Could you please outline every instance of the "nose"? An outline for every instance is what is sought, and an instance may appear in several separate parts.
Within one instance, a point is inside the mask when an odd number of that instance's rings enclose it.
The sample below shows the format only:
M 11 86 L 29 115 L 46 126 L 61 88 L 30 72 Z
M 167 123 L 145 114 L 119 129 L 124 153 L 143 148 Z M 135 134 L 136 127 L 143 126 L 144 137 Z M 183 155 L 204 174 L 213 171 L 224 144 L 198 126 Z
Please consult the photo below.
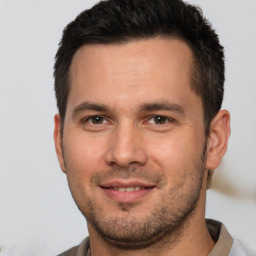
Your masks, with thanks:
M 127 125 L 122 125 L 124 126 L 119 125 L 113 132 L 109 146 L 106 153 L 106 161 L 108 165 L 115 166 L 130 167 L 128 166 L 135 165 L 142 166 L 146 164 L 148 158 L 143 141 L 143 134 L 139 130 L 134 127 Z

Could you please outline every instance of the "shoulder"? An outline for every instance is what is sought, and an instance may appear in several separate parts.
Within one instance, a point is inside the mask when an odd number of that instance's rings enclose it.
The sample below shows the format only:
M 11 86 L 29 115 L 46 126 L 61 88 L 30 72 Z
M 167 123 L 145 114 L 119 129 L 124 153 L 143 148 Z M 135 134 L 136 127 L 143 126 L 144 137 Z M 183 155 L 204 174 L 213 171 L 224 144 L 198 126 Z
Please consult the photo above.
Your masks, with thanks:
M 89 242 L 89 237 L 88 237 L 84 239 L 80 244 L 81 245 L 75 246 L 64 252 L 58 255 L 59 256 L 79 256 L 86 255 L 89 248 L 90 247 Z
M 233 239 L 233 242 L 231 250 L 228 256 L 252 256 L 253 254 L 249 252 L 241 242 L 235 239 Z
M 66 251 L 58 255 L 59 256 L 77 256 L 78 247 L 80 246 L 75 246 Z

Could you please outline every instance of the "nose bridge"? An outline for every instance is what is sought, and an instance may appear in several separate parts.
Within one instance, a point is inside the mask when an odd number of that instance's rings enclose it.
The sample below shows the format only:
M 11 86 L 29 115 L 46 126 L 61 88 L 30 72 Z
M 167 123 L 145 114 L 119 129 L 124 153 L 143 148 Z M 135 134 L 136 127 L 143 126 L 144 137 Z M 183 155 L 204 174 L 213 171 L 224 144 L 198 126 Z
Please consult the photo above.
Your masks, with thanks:
M 143 144 L 143 140 L 141 132 L 136 126 L 131 123 L 127 122 L 118 124 L 113 132 L 109 146 L 107 151 L 106 158 L 107 162 L 112 165 L 116 164 L 120 166 L 128 166 L 132 164 L 143 165 L 147 160 L 147 155 Z

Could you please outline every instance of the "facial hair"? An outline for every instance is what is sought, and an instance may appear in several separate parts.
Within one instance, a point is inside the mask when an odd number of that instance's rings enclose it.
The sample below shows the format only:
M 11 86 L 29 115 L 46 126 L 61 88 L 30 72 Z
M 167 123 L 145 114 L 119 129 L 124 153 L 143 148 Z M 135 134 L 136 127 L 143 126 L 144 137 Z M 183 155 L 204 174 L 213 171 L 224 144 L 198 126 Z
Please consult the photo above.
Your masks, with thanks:
M 146 248 L 158 243 L 166 237 L 169 236 L 173 243 L 181 237 L 183 231 L 193 215 L 197 206 L 202 186 L 205 169 L 205 157 L 206 147 L 205 145 L 202 155 L 194 165 L 186 172 L 187 174 L 182 184 L 177 184 L 168 191 L 161 199 L 153 211 L 149 212 L 143 217 L 137 218 L 129 213 L 132 208 L 136 207 L 136 203 L 119 203 L 120 211 L 125 212 L 125 217 L 116 217 L 118 216 L 106 217 L 104 214 L 104 209 L 92 198 L 86 198 L 81 204 L 81 199 L 77 201 L 77 196 L 72 193 L 73 197 L 80 211 L 85 217 L 89 224 L 93 227 L 100 237 L 115 247 L 124 250 L 134 250 Z M 98 172 L 90 179 L 90 186 L 92 190 L 99 184 L 114 177 L 124 179 L 135 178 L 142 178 L 155 184 L 159 187 L 165 187 L 166 183 L 166 178 L 164 174 L 147 170 L 143 170 L 135 167 L 127 168 L 114 168 L 104 172 Z M 186 191 L 181 191 L 179 187 L 185 184 L 189 184 L 189 189 Z M 69 185 L 72 192 L 72 186 Z

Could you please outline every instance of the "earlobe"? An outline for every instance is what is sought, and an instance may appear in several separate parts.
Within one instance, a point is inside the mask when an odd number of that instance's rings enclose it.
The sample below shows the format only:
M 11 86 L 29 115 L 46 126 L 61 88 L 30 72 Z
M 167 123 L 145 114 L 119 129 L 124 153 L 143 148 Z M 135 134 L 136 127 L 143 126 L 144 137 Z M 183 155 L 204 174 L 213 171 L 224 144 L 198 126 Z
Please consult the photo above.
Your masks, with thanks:
M 63 154 L 62 142 L 61 129 L 61 124 L 60 115 L 58 114 L 57 113 L 54 117 L 54 125 L 55 123 L 54 130 L 54 135 L 55 149 L 58 159 L 60 166 L 63 172 L 65 172 L 65 166 Z
M 230 133 L 230 115 L 228 111 L 226 110 L 220 110 L 211 122 L 209 134 L 207 142 L 207 156 L 206 167 L 208 170 L 212 170 L 218 167 L 219 164 L 227 149 L 228 141 Z

